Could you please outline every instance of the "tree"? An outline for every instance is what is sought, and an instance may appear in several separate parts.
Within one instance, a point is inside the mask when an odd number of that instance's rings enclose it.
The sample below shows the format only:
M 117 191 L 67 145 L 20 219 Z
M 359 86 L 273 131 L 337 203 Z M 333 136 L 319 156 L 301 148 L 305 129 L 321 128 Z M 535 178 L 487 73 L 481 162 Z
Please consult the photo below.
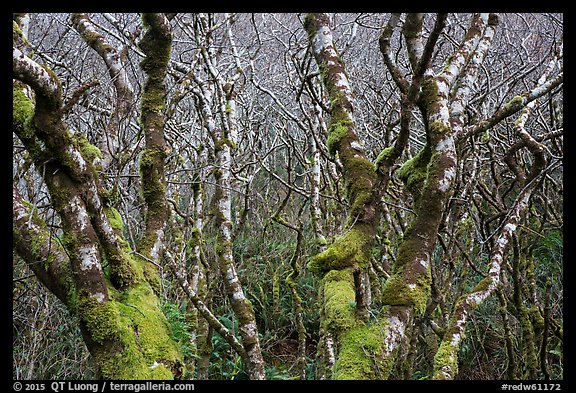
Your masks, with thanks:
M 468 104 L 477 73 L 490 46 L 497 22 L 496 15 L 475 15 L 457 50 L 449 57 L 442 71 L 437 74 L 430 66 L 431 55 L 439 35 L 444 28 L 447 15 L 437 15 L 435 27 L 424 44 L 422 40 L 422 14 L 407 14 L 402 32 L 406 40 L 408 55 L 413 73 L 410 84 L 391 60 L 389 49 L 390 36 L 397 27 L 399 15 L 392 15 L 380 39 L 381 50 L 386 64 L 402 96 L 400 115 L 400 132 L 394 145 L 386 148 L 379 155 L 374 168 L 367 162 L 357 137 L 350 85 L 342 62 L 337 53 L 329 26 L 329 17 L 324 14 L 310 14 L 305 21 L 312 48 L 331 101 L 331 118 L 328 145 L 330 152 L 341 160 L 349 200 L 351 205 L 344 234 L 323 252 L 312 259 L 311 268 L 322 270 L 325 322 L 337 339 L 338 353 L 334 366 L 334 379 L 363 379 L 388 378 L 397 349 L 409 326 L 425 314 L 431 290 L 431 277 L 430 263 L 443 215 L 451 195 L 453 179 L 456 175 L 458 156 L 456 142 L 464 132 L 464 110 Z M 414 199 L 415 217 L 404 232 L 392 273 L 382 288 L 383 317 L 376 323 L 366 323 L 366 284 L 352 273 L 366 267 L 370 256 L 368 252 L 374 241 L 377 218 L 375 204 L 387 183 L 390 168 L 402 152 L 408 139 L 413 107 L 418 102 L 426 132 L 426 144 L 418 154 L 398 169 L 397 174 L 406 184 Z M 460 300 L 456 305 L 435 358 L 435 378 L 453 378 L 457 370 L 457 351 L 464 332 L 467 313 L 482 302 L 495 288 L 499 281 L 500 266 L 508 240 L 516 228 L 519 217 L 526 208 L 533 183 L 525 186 L 508 213 L 502 234 L 492 252 L 490 274 Z M 532 105 L 532 100 L 515 125 L 518 135 L 523 134 L 521 144 L 535 154 L 535 163 L 529 179 L 534 180 L 543 168 L 545 160 L 541 145 L 521 129 Z M 529 91 L 526 96 L 538 96 L 540 88 L 546 83 L 546 91 L 562 81 L 562 72 L 554 80 L 548 81 L 548 74 L 558 61 L 554 58 L 534 91 Z M 505 105 L 507 117 L 517 111 L 516 103 L 529 101 L 519 97 Z M 383 177 L 382 186 L 376 188 L 376 171 Z
M 553 379 L 562 377 L 563 108 L 562 17 L 555 14 L 188 14 L 15 14 L 13 40 L 13 121 L 14 375 L 20 377 L 236 379 Z M 66 369 L 43 367 L 37 349 L 43 344 L 55 351 L 75 351 Z M 59 337 L 28 334 L 36 323 L 51 331 L 71 331 Z M 67 315 L 61 324 L 49 315 Z
M 28 204 L 14 187 L 14 246 L 30 266 L 44 265 L 41 269 L 44 284 L 49 288 L 58 288 L 55 292 L 73 314 L 78 316 L 84 340 L 96 363 L 98 376 L 118 379 L 147 378 L 170 378 L 181 374 L 182 361 L 177 347 L 172 339 L 158 300 L 159 278 L 154 266 L 159 257 L 166 211 L 163 199 L 163 81 L 170 48 L 171 34 L 164 15 L 143 15 L 148 29 L 140 43 L 146 56 L 141 66 L 150 77 L 143 94 L 142 121 L 148 145 L 141 159 L 141 169 L 149 183 L 143 182 L 143 195 L 148 205 L 146 225 L 148 236 L 143 237 L 142 245 L 138 252 L 132 252 L 121 234 L 123 223 L 114 207 L 104 205 L 97 165 L 102 153 L 82 136 L 71 131 L 64 120 L 66 106 L 62 94 L 61 80 L 49 69 L 42 67 L 19 49 L 25 43 L 16 23 L 14 27 L 15 43 L 13 54 L 14 94 L 13 130 L 25 146 L 48 189 L 52 204 L 61 221 L 62 231 L 60 240 L 46 230 L 46 225 L 36 213 L 34 205 Z M 58 250 L 53 256 L 52 247 Z

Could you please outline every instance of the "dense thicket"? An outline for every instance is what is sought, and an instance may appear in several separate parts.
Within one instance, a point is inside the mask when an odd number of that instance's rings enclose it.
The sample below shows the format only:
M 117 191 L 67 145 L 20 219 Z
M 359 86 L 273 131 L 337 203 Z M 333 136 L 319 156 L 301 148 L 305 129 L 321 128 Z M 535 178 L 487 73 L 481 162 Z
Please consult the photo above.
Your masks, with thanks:
M 563 379 L 563 15 L 556 14 L 13 14 L 13 377 L 18 379 L 151 378 L 172 379 Z

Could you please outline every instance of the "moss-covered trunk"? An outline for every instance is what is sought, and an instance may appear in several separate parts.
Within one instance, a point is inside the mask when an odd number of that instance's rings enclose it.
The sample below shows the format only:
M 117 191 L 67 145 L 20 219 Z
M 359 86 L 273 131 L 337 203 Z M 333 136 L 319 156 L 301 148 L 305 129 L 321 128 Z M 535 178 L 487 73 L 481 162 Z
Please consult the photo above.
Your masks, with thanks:
M 46 226 L 34 212 L 34 206 L 25 203 L 18 192 L 14 193 L 14 214 L 15 249 L 29 265 L 43 262 L 43 268 L 36 269 L 39 279 L 62 300 L 73 314 L 78 317 L 83 338 L 95 362 L 97 377 L 109 379 L 171 379 L 182 374 L 182 364 L 179 349 L 171 337 L 170 328 L 160 308 L 159 299 L 150 285 L 159 278 L 144 274 L 146 261 L 132 258 L 127 242 L 122 238 L 122 221 L 115 209 L 103 205 L 98 185 L 99 181 L 95 166 L 98 158 L 97 149 L 79 135 L 72 132 L 63 120 L 63 99 L 60 81 L 54 73 L 30 59 L 15 46 L 13 53 L 13 78 L 20 80 L 13 85 L 13 130 L 22 142 L 49 191 L 51 203 L 61 220 L 62 232 L 60 236 L 62 248 L 58 245 L 59 240 L 47 231 Z M 33 97 L 29 96 L 24 83 L 33 89 Z M 28 220 L 35 225 L 23 225 L 23 220 Z M 46 248 L 47 243 L 55 245 L 51 250 Z
M 324 353 L 319 354 L 326 361 L 332 357 L 332 343 L 335 348 L 335 361 L 333 370 L 326 369 L 325 364 L 323 374 L 334 379 L 345 379 L 349 378 L 370 379 L 374 377 L 374 367 L 358 370 L 375 347 L 362 354 L 362 344 L 354 340 L 358 332 L 366 328 L 366 305 L 364 301 L 367 283 L 358 279 L 368 267 L 378 222 L 376 203 L 379 194 L 375 188 L 377 180 L 374 166 L 366 157 L 361 142 L 357 137 L 352 98 L 352 93 L 343 63 L 335 49 L 327 14 L 309 14 L 305 20 L 305 27 L 324 83 L 329 93 L 331 105 L 331 119 L 329 125 L 328 149 L 330 153 L 342 163 L 347 198 L 351 206 L 343 233 L 321 253 L 313 257 L 308 265 L 308 269 L 322 275 L 321 288 L 322 307 L 321 314 L 321 325 L 327 336 L 322 339 Z
M 145 231 L 143 237 L 138 246 L 138 251 L 149 263 L 145 265 L 145 272 L 151 277 L 155 277 L 158 273 L 158 267 L 164 247 L 164 232 L 170 213 L 166 199 L 166 183 L 164 165 L 167 150 L 164 134 L 166 99 L 166 92 L 165 79 L 171 51 L 172 34 L 167 18 L 162 14 L 143 14 L 142 19 L 146 32 L 139 44 L 145 55 L 140 65 L 147 76 L 144 86 L 140 104 L 141 111 L 140 120 L 143 128 L 145 140 L 145 148 L 140 159 L 140 168 L 142 195 L 146 203 L 145 220 Z

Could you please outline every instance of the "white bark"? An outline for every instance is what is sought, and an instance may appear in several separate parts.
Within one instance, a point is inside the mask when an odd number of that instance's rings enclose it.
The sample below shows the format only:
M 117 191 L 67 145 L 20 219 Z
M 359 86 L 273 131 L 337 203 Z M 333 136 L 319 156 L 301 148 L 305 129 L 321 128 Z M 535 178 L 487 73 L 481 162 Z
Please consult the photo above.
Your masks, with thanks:
M 46 70 L 37 63 L 28 57 L 21 51 L 17 48 L 13 48 L 13 72 L 17 79 L 19 79 L 30 85 L 36 91 L 50 97 L 57 97 L 59 90 L 59 85 Z

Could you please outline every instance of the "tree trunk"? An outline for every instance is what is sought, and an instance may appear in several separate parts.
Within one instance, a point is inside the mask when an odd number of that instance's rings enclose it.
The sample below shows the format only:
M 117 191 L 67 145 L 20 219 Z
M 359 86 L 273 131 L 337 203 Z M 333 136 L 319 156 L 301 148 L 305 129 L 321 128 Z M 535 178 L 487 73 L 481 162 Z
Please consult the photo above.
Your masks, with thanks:
M 172 339 L 166 320 L 159 306 L 159 301 L 150 284 L 154 281 L 150 275 L 144 276 L 144 261 L 131 257 L 129 248 L 121 236 L 123 223 L 116 210 L 103 206 L 98 190 L 98 174 L 94 166 L 99 154 L 98 149 L 70 131 L 62 118 L 63 103 L 60 82 L 54 73 L 40 66 L 15 47 L 13 51 L 13 76 L 21 82 L 15 83 L 13 93 L 13 129 L 29 152 L 39 173 L 48 187 L 52 203 L 62 222 L 62 246 L 67 255 L 68 262 L 57 246 L 50 250 L 52 257 L 46 254 L 48 249 L 38 246 L 49 237 L 44 225 L 24 203 L 18 193 L 14 193 L 15 229 L 20 228 L 17 243 L 25 243 L 32 252 L 27 252 L 22 245 L 17 247 L 22 258 L 30 265 L 40 258 L 46 258 L 45 268 L 39 270 L 41 281 L 52 282 L 46 286 L 54 291 L 79 318 L 82 335 L 95 362 L 98 377 L 108 379 L 171 379 L 182 374 L 182 361 L 177 345 Z M 35 100 L 26 97 L 21 81 L 34 90 Z M 34 226 L 24 228 L 22 220 L 28 216 Z M 47 244 L 58 244 L 52 235 Z

